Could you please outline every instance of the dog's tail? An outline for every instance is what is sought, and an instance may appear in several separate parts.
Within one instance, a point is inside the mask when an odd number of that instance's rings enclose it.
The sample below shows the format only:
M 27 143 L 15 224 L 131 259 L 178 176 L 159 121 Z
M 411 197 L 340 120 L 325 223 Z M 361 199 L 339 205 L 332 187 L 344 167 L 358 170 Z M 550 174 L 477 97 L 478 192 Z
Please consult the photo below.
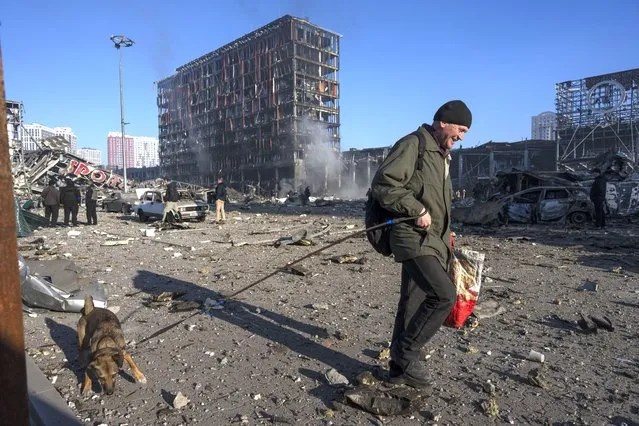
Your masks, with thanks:
M 92 296 L 90 295 L 86 295 L 84 299 L 84 308 L 83 313 L 84 315 L 88 315 L 94 309 L 94 305 Z

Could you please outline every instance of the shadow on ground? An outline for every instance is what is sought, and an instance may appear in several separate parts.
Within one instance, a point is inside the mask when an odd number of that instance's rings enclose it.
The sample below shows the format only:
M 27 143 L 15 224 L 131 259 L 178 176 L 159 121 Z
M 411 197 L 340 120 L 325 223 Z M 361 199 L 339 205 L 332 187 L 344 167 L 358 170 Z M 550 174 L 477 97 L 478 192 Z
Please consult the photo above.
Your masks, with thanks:
M 226 300 L 222 309 L 212 311 L 212 317 L 248 331 L 287 348 L 296 353 L 319 361 L 347 376 L 355 377 L 359 372 L 369 369 L 371 366 L 318 343 L 308 336 L 317 336 L 321 339 L 329 336 L 326 329 L 307 324 L 261 307 L 257 307 L 242 301 L 232 300 Z M 134 286 L 150 295 L 166 292 L 184 292 L 183 300 L 192 300 L 203 301 L 209 298 L 216 300 L 223 299 L 223 296 L 211 290 L 203 288 L 193 283 L 143 270 L 138 272 L 134 279 Z

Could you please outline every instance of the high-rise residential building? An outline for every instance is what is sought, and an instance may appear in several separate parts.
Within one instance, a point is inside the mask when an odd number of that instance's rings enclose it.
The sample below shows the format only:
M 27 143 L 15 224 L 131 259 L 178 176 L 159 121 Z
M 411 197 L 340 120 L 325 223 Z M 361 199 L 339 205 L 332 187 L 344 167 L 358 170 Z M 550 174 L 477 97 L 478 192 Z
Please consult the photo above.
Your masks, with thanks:
M 176 73 L 157 83 L 160 162 L 163 173 L 176 180 L 207 185 L 213 183 L 220 174 L 230 182 L 253 182 L 267 190 L 274 189 L 283 179 L 296 187 L 304 182 L 314 181 L 325 187 L 339 181 L 339 171 L 331 167 L 340 151 L 339 69 L 340 35 L 301 18 L 286 15 L 177 68 Z
M 134 136 L 134 149 L 135 163 L 130 167 L 154 167 L 159 165 L 158 143 L 158 139 L 153 137 L 138 136 Z
M 62 136 L 69 144 L 68 149 L 64 149 L 68 152 L 74 153 L 77 146 L 77 138 L 73 131 L 70 127 L 57 127 L 53 128 L 37 123 L 24 125 L 23 144 L 23 151 L 34 151 L 38 149 L 38 143 L 45 139 L 55 136 Z
M 153 137 L 125 135 L 124 141 L 126 150 L 126 168 L 149 167 L 154 167 L 159 164 L 158 153 L 158 139 Z M 107 139 L 107 144 L 108 168 L 122 168 L 121 132 L 109 132 Z
M 557 129 L 556 113 L 548 111 L 532 117 L 531 124 L 531 139 L 536 140 L 555 140 L 555 132 Z
M 77 150 L 76 155 L 81 158 L 95 165 L 101 165 L 102 161 L 101 160 L 101 152 L 99 149 L 91 148 L 81 148 Z
M 54 127 L 53 130 L 55 134 L 64 137 L 70 144 L 70 153 L 75 154 L 77 149 L 77 137 L 73 132 L 72 128 L 68 127 Z
M 36 123 L 24 125 L 25 134 L 23 136 L 23 151 L 34 151 L 38 149 L 38 143 L 45 139 L 56 135 L 55 129 Z
M 123 168 L 123 162 L 122 143 L 121 132 L 109 132 L 107 138 L 107 167 L 111 169 L 115 168 L 119 169 Z M 129 135 L 125 135 L 124 141 L 126 156 L 126 167 L 132 167 L 135 161 L 134 148 L 134 141 L 133 137 Z

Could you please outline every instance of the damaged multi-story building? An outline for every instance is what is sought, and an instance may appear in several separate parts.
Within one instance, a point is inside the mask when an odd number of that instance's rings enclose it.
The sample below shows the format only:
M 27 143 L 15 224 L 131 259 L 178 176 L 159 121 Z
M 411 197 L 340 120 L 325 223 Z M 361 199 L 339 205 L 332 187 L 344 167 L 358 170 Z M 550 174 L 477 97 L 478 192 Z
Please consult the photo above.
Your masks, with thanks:
M 265 191 L 310 185 L 316 190 L 328 190 L 339 185 L 340 160 L 339 59 L 340 35 L 313 24 L 308 20 L 286 15 L 213 51 L 177 68 L 175 74 L 158 82 L 159 157 L 162 173 L 172 179 L 209 186 L 214 184 L 217 177 L 223 177 L 233 185 L 252 184 Z

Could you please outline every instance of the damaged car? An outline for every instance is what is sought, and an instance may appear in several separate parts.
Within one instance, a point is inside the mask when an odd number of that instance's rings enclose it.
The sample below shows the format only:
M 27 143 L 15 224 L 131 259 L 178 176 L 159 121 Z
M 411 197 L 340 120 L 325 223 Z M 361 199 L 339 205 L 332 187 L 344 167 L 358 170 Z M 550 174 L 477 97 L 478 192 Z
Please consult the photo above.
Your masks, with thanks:
M 502 207 L 498 214 L 500 223 L 543 223 L 563 221 L 578 225 L 582 225 L 591 221 L 594 216 L 594 206 L 589 198 L 588 189 L 581 187 L 553 186 L 555 187 L 540 187 L 532 188 L 510 195 L 502 197 L 495 197 L 488 201 L 500 203 Z
M 148 190 L 142 195 L 141 199 L 134 207 L 140 221 L 146 221 L 152 218 L 158 219 L 162 218 L 165 205 L 163 192 L 156 190 Z M 179 216 L 178 220 L 191 220 L 204 221 L 206 217 L 209 207 L 206 202 L 196 199 L 192 192 L 187 190 L 179 190 L 180 199 L 177 203 Z
M 107 198 L 103 199 L 101 204 L 103 211 L 108 212 L 113 212 L 127 214 L 133 212 L 133 205 L 137 200 L 137 199 L 134 193 L 128 194 L 122 194 L 120 191 L 109 194 Z M 98 205 L 100 205 L 100 201 L 98 201 Z

